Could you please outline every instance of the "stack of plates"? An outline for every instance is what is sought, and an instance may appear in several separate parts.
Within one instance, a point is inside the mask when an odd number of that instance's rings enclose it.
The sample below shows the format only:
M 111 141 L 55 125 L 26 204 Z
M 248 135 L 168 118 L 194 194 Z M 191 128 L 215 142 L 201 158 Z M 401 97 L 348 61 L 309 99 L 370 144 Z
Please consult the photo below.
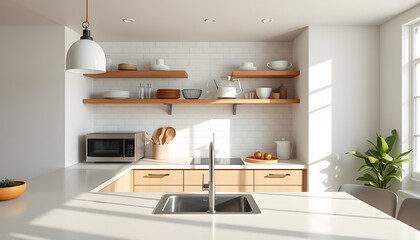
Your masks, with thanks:
M 242 70 L 253 71 L 258 69 L 255 67 L 241 67 L 243 66 L 239 67 L 239 70 Z
M 157 92 L 157 98 L 162 99 L 176 99 L 180 98 L 180 90 L 178 89 L 158 89 Z
M 122 63 L 118 65 L 118 70 L 127 71 L 136 71 L 137 69 L 137 64 L 126 63 Z
M 116 90 L 112 90 L 110 91 L 106 91 L 104 94 L 104 98 L 115 99 L 128 99 L 129 97 L 129 91 Z
M 167 65 L 161 65 L 153 64 L 155 65 L 150 65 L 149 69 L 155 71 L 166 71 L 170 70 L 170 67 Z

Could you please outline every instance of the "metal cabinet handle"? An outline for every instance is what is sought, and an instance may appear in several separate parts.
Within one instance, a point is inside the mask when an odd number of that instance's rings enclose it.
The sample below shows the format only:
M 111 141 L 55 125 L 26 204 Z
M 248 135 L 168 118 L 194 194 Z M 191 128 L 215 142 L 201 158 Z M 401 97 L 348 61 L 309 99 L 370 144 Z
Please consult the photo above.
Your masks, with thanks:
M 168 176 L 170 176 L 170 174 L 148 174 L 148 175 L 144 177 L 149 178 L 162 178 Z
M 266 178 L 284 178 L 288 176 L 292 176 L 289 174 L 269 174 L 264 177 Z

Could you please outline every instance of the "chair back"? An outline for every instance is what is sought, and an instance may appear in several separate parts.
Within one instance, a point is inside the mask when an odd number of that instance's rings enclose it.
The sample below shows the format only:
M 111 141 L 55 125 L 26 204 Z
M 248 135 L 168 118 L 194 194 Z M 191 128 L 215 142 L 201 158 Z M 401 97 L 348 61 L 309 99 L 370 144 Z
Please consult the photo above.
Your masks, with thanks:
M 345 192 L 372 206 L 393 217 L 395 217 L 396 210 L 397 206 L 397 196 L 394 192 L 384 189 L 354 184 L 344 184 L 340 186 L 338 192 Z
M 420 231 L 420 199 L 410 198 L 406 198 L 401 205 L 398 215 L 397 219 L 416 229 Z

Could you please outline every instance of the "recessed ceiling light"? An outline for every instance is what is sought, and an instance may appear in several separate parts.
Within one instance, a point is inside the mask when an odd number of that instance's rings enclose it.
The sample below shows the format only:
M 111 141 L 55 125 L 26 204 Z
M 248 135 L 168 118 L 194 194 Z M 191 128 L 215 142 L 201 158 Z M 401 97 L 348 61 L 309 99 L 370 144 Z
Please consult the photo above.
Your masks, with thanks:
M 263 23 L 269 23 L 273 22 L 273 19 L 269 18 L 265 18 L 260 21 Z
M 207 18 L 203 21 L 207 23 L 212 23 L 216 22 L 216 19 L 212 18 Z
M 123 18 L 122 21 L 126 23 L 130 23 L 135 22 L 135 20 L 131 18 Z

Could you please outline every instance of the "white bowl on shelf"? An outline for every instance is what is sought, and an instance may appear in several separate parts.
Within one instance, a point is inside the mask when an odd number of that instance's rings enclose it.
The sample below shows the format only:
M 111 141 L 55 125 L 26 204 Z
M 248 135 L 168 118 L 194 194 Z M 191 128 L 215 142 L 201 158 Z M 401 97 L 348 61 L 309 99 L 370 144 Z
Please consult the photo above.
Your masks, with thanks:
M 166 71 L 170 70 L 170 67 L 167 65 L 163 65 L 153 64 L 155 65 L 150 65 L 149 69 L 153 71 Z
M 272 90 L 272 88 L 256 88 L 256 93 L 259 99 L 266 99 L 270 98 Z

